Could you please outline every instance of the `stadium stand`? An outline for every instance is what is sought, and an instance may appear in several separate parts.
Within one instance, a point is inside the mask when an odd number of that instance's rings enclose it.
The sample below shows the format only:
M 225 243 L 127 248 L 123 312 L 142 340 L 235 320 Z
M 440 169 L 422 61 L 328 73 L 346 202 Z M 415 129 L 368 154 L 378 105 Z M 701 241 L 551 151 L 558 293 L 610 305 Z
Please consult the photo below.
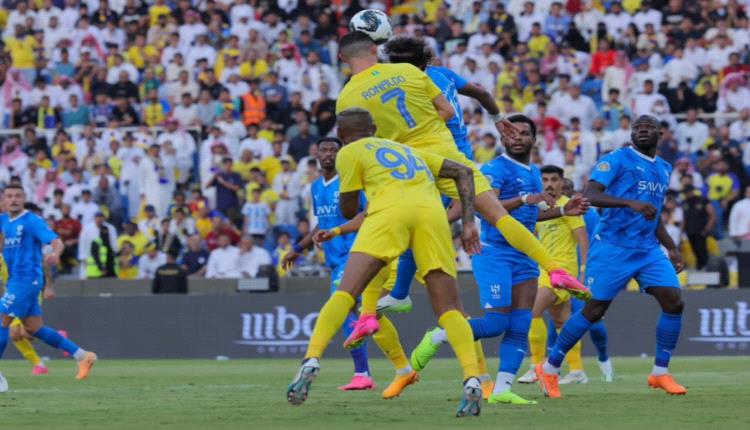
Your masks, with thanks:
M 2 59 L 0 63 L 0 186 L 19 182 L 69 247 L 60 272 L 85 277 L 150 278 L 171 254 L 191 276 L 254 277 L 262 266 L 278 263 L 295 239 L 316 224 L 309 210 L 309 186 L 317 176 L 316 139 L 334 134 L 336 97 L 349 72 L 337 61 L 337 42 L 352 15 L 365 7 L 386 10 L 392 18 L 395 35 L 423 36 L 436 53 L 438 62 L 494 93 L 503 114 L 521 112 L 536 120 L 540 131 L 535 163 L 559 165 L 581 190 L 593 166 L 600 155 L 629 143 L 629 122 L 637 115 L 648 113 L 659 117 L 664 134 L 658 153 L 675 166 L 664 218 L 674 239 L 680 242 L 690 266 L 701 270 L 736 241 L 750 238 L 750 87 L 750 28 L 746 1 L 569 0 L 565 1 L 433 1 L 91 0 L 2 1 Z M 503 151 L 496 129 L 473 101 L 461 99 L 477 164 L 485 163 Z M 308 249 L 295 274 L 318 274 L 322 269 L 320 251 Z M 471 261 L 459 252 L 464 269 Z

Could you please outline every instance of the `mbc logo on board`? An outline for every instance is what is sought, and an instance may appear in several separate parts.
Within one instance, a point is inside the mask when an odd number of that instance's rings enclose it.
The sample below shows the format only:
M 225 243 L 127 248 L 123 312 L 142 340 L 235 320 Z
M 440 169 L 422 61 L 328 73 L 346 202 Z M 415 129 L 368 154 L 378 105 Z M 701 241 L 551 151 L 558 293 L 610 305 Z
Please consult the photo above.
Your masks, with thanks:
M 750 343 L 750 328 L 748 322 L 750 315 L 750 307 L 746 301 L 736 301 L 735 307 L 719 308 L 699 308 L 698 312 L 700 320 L 699 329 L 699 336 L 689 337 L 689 341 L 713 343 L 716 349 L 724 351 L 739 350 L 747 350 Z
M 288 311 L 285 306 L 275 306 L 275 312 L 247 313 L 241 313 L 241 339 L 234 342 L 235 344 L 255 347 L 257 353 L 265 353 L 282 354 L 286 353 L 293 354 L 303 351 L 309 342 L 313 327 L 318 314 L 317 312 L 300 315 Z

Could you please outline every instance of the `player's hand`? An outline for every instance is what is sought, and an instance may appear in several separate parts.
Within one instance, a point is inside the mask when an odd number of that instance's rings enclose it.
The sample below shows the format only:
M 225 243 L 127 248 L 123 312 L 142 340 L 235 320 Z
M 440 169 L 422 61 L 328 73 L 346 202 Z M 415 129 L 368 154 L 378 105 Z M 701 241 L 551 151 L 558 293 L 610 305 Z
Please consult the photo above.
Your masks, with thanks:
M 59 256 L 53 253 L 50 253 L 45 256 L 44 260 L 47 265 L 51 267 L 51 266 L 55 266 L 60 263 L 59 262 Z
M 676 248 L 668 251 L 669 257 L 676 271 L 676 273 L 680 273 L 684 268 L 684 263 L 679 249 Z
M 647 220 L 651 220 L 655 219 L 657 212 L 656 208 L 651 204 L 635 200 L 636 201 L 630 201 L 629 207 L 633 210 L 637 212 L 642 214 Z
M 479 233 L 474 222 L 464 222 L 461 235 L 461 239 L 464 251 L 471 255 L 479 254 L 481 251 L 481 246 L 479 238 Z
M 45 287 L 43 293 L 43 297 L 45 300 L 52 299 L 56 297 L 56 292 L 54 288 L 50 285 L 46 286 Z
M 504 139 L 511 141 L 516 140 L 520 138 L 520 134 L 519 130 L 515 126 L 515 125 L 506 119 L 503 119 L 495 124 L 498 130 Z
M 281 265 L 284 270 L 290 270 L 295 264 L 296 260 L 299 256 L 299 254 L 292 250 L 285 254 L 281 261 Z
M 314 234 L 312 238 L 317 247 L 323 243 L 331 240 L 337 236 L 330 230 L 320 230 Z
M 577 216 L 582 215 L 587 212 L 590 206 L 590 202 L 582 196 L 575 196 L 566 203 L 564 207 L 565 215 L 568 216 Z
M 527 205 L 539 205 L 541 210 L 547 210 L 550 208 L 555 207 L 556 203 L 554 198 L 550 195 L 546 193 L 542 193 L 538 194 L 534 194 L 528 195 L 526 202 Z M 546 204 L 547 208 L 543 208 Z

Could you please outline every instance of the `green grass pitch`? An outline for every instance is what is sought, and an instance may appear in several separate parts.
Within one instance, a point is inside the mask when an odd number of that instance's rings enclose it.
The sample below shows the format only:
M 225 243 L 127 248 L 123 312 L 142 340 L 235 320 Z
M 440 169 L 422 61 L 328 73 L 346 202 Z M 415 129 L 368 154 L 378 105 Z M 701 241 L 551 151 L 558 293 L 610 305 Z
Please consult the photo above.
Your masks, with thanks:
M 689 388 L 688 396 L 675 397 L 647 388 L 645 378 L 651 366 L 651 359 L 629 358 L 614 359 L 616 381 L 608 385 L 600 381 L 598 368 L 591 359 L 585 361 L 591 382 L 587 385 L 563 386 L 564 399 L 552 400 L 542 398 L 536 385 L 515 385 L 516 393 L 539 400 L 536 406 L 484 405 L 481 418 L 453 419 L 460 392 L 460 373 L 455 360 L 443 359 L 434 361 L 423 373 L 420 383 L 407 389 L 400 398 L 389 401 L 380 399 L 380 391 L 392 378 L 392 370 L 384 359 L 371 360 L 378 388 L 375 392 L 342 393 L 335 388 L 350 377 L 351 363 L 346 360 L 323 360 L 321 375 L 313 386 L 310 397 L 304 405 L 296 407 L 286 404 L 285 389 L 298 364 L 298 360 L 157 360 L 99 361 L 88 381 L 79 382 L 74 379 L 75 367 L 71 359 L 50 361 L 50 375 L 32 377 L 27 362 L 0 360 L 0 369 L 9 381 L 12 391 L 0 395 L 0 429 L 149 429 L 368 429 L 437 428 L 508 429 L 628 429 L 645 430 L 678 429 L 750 429 L 750 358 L 694 358 L 676 357 L 672 369 L 679 381 Z

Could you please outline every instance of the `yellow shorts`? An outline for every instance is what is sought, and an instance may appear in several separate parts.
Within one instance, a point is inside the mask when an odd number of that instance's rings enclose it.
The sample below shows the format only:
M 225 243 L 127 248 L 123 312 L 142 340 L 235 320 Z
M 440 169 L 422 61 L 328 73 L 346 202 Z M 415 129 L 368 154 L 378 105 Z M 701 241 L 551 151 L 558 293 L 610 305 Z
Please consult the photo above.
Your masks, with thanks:
M 458 150 L 455 144 L 447 145 L 443 141 L 430 144 L 425 142 L 415 146 L 419 150 L 439 155 L 453 161 L 464 165 L 471 168 L 473 171 L 475 191 L 475 196 L 492 189 L 486 178 L 466 156 Z M 459 197 L 457 189 L 454 180 L 449 178 L 439 178 L 435 177 L 435 183 L 441 194 L 445 195 L 453 199 L 458 199 Z
M 557 288 L 552 287 L 548 273 L 544 270 L 540 270 L 540 274 L 538 280 L 538 288 L 544 288 L 549 289 L 557 298 L 554 304 L 556 306 L 564 303 L 570 301 L 572 296 L 568 291 Z M 571 274 L 577 273 L 577 269 L 576 271 L 570 271 Z
M 358 252 L 366 254 L 390 264 L 397 264 L 397 260 L 407 249 L 411 248 L 416 262 L 418 281 L 424 283 L 424 275 L 434 270 L 440 270 L 455 278 L 456 274 L 455 253 L 445 210 L 437 203 L 433 206 L 427 207 L 404 204 L 384 209 L 367 215 L 359 231 L 350 252 Z M 389 283 L 395 282 L 395 268 L 389 276 Z
M 386 280 L 382 286 L 383 289 L 390 292 L 393 288 L 396 282 L 397 276 L 397 271 L 399 259 L 398 258 L 393 260 L 390 264 L 382 269 L 384 271 L 388 271 L 388 276 Z

